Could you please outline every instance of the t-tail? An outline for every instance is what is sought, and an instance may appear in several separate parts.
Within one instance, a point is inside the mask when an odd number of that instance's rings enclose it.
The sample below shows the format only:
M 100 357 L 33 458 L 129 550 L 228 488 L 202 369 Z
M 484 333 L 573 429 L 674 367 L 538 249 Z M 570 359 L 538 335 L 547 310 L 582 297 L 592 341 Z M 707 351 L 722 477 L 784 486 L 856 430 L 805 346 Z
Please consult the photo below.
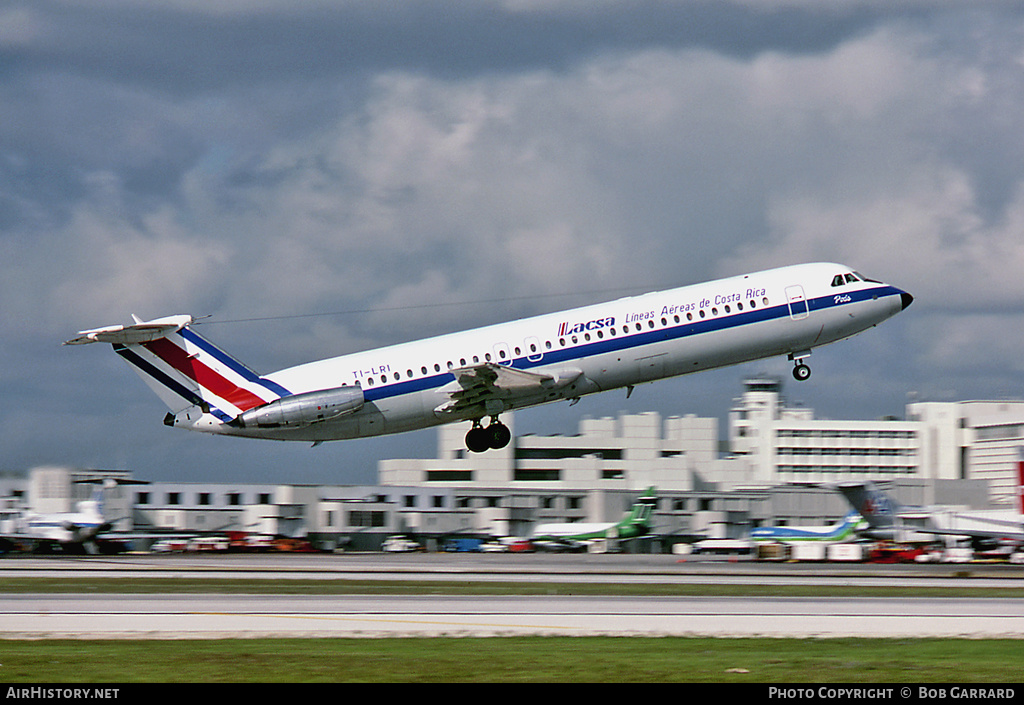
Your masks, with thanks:
M 1016 492 L 1018 503 L 1018 507 L 1021 514 L 1024 515 L 1024 447 L 1018 447 L 1018 454 L 1016 466 L 1017 468 L 1017 479 Z
M 837 488 L 843 494 L 854 510 L 860 514 L 863 519 L 867 521 L 870 532 L 876 535 L 886 535 L 893 534 L 898 528 L 898 505 L 887 495 L 875 486 L 872 482 L 860 482 L 840 483 Z
M 97 342 L 110 343 L 118 354 L 130 364 L 172 411 L 165 418 L 165 424 L 215 432 L 225 425 L 238 425 L 246 412 L 263 407 L 291 394 L 288 390 L 268 379 L 261 377 L 202 337 L 189 326 L 195 321 L 189 315 L 177 315 L 146 321 L 133 316 L 134 324 L 112 326 L 84 331 L 65 345 L 76 345 Z

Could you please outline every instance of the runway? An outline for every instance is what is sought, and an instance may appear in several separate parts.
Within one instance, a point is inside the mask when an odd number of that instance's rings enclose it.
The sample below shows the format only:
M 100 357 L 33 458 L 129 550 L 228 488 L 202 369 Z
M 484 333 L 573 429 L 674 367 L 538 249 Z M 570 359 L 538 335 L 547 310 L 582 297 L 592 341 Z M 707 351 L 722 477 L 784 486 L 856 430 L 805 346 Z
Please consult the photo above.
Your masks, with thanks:
M 1019 567 L 877 566 L 814 567 L 794 565 L 679 563 L 670 556 L 388 556 L 367 554 L 359 556 L 208 556 L 19 559 L 0 562 L 0 579 L 43 576 L 70 581 L 87 577 L 118 577 L 125 580 L 126 592 L 95 594 L 18 593 L 0 594 L 0 638 L 193 638 L 567 635 L 769 637 L 925 637 L 1024 638 L 1024 571 Z M 441 594 L 381 595 L 130 594 L 134 578 L 169 577 L 315 580 L 373 579 L 584 583 L 675 582 L 842 585 L 961 585 L 1021 588 L 1021 598 L 951 597 L 686 597 L 549 595 L 473 596 Z
M 850 563 L 784 563 L 696 558 L 681 559 L 667 554 L 477 554 L 428 553 L 400 554 L 366 553 L 342 554 L 212 554 L 128 555 L 113 557 L 23 557 L 0 559 L 0 580 L 9 577 L 45 577 L 65 579 L 88 576 L 125 579 L 148 578 L 237 578 L 283 580 L 404 580 L 433 581 L 690 584 L 833 585 L 944 587 L 990 587 L 1019 588 L 1024 598 L 1024 566 L 985 564 L 907 564 L 889 565 Z
M 748 598 L 532 596 L 491 597 L 471 596 L 372 596 L 118 595 L 13 595 L 0 597 L 0 638 L 117 638 L 394 637 L 547 635 L 578 636 L 861 637 L 923 637 L 1024 638 L 1024 600 L 900 598 Z

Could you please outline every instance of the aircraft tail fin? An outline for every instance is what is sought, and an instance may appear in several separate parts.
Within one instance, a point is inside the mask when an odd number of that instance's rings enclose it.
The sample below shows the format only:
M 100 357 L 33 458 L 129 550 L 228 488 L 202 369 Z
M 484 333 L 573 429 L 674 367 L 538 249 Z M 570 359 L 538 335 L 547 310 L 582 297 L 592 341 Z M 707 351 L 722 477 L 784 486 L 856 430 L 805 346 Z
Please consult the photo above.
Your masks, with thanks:
M 656 506 L 657 499 L 654 487 L 650 487 L 640 496 L 632 506 L 629 515 L 622 524 L 631 524 L 649 528 L 652 515 Z
M 1016 493 L 1020 512 L 1024 516 L 1024 447 L 1018 447 L 1017 470 L 1017 478 Z
M 850 504 L 867 522 L 871 529 L 892 529 L 897 523 L 897 504 L 871 482 L 839 483 L 838 488 Z
M 195 320 L 189 315 L 178 315 L 143 322 L 135 316 L 133 324 L 113 326 L 80 332 L 79 336 L 64 343 L 69 346 L 103 341 L 112 344 L 115 351 L 127 361 L 175 414 L 191 407 L 198 407 L 226 424 L 246 411 L 291 394 L 288 390 L 257 374 L 198 334 L 190 326 Z

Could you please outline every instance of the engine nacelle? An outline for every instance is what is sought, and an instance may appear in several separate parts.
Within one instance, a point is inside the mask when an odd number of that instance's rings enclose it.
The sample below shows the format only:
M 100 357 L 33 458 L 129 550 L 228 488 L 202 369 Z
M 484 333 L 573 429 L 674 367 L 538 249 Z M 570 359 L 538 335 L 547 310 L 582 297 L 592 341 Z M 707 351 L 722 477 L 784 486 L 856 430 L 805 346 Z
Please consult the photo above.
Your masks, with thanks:
M 336 388 L 298 394 L 282 398 L 245 412 L 234 421 L 239 427 L 271 428 L 307 426 L 328 421 L 357 412 L 365 404 L 362 388 L 354 386 L 344 386 Z

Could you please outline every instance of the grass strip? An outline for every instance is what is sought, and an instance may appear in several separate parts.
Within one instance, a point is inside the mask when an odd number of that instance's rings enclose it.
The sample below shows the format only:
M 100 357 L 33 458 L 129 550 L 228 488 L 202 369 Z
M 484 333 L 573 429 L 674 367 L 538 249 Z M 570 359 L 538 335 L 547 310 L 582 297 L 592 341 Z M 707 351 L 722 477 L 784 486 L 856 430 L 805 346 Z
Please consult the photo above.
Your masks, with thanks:
M 512 582 L 401 580 L 194 578 L 104 578 L 76 577 L 72 580 L 61 578 L 5 577 L 0 586 L 1 593 L 65 593 L 182 594 L 291 594 L 314 595 L 372 594 L 377 595 L 429 594 L 448 595 L 517 595 L 692 596 L 877 597 L 967 597 L 1024 598 L 1024 587 L 998 587 L 958 586 L 942 587 L 899 584 L 890 586 L 848 585 L 701 584 Z
M 234 683 L 359 682 L 663 682 L 766 683 L 1020 683 L 1024 678 L 1018 640 L 906 639 L 725 639 L 669 637 L 497 637 L 493 638 L 138 640 L 70 640 L 0 641 L 0 683 Z

